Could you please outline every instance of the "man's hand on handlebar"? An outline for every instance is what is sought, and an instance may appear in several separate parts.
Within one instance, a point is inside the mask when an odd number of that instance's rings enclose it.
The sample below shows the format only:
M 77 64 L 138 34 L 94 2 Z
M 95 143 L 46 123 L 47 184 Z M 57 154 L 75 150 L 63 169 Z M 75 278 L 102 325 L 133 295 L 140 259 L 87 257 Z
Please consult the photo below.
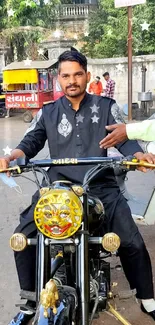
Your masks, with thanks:
M 133 155 L 139 160 L 145 161 L 151 164 L 155 164 L 155 155 L 154 155 L 150 153 L 146 153 L 138 152 Z M 146 173 L 148 170 L 148 168 L 144 167 L 138 167 L 137 169 L 141 171 Z M 151 169 L 150 167 L 149 169 Z
M 9 168 L 10 158 L 9 156 L 5 157 L 0 158 L 0 170 L 4 170 L 5 171 Z M 8 176 L 10 176 L 10 172 L 8 170 L 7 175 Z
M 2 170 L 6 171 L 9 167 L 10 162 L 26 155 L 24 153 L 22 150 L 18 149 L 14 149 L 11 154 L 12 155 L 0 158 L 0 170 Z M 8 170 L 7 172 L 7 176 L 10 176 L 10 172 Z

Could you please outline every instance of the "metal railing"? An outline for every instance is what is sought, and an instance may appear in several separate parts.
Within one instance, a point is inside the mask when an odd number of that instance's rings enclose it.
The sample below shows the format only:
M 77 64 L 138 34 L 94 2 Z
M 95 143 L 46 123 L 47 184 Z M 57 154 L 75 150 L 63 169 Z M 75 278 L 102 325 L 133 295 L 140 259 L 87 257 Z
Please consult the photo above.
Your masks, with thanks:
M 65 4 L 67 5 L 62 5 L 56 10 L 56 14 L 61 17 L 64 18 L 79 17 L 77 16 L 82 17 L 80 16 L 87 17 L 89 14 L 90 10 L 92 10 L 95 6 L 96 5 L 82 4 L 67 4 L 69 5 Z

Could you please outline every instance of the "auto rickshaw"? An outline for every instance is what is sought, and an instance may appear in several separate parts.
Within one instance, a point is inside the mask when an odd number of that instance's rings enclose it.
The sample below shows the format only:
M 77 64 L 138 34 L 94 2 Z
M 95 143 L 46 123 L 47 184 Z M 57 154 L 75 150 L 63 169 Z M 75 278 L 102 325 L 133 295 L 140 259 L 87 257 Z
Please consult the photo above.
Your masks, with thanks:
M 24 122 L 31 122 L 31 121 L 38 111 L 38 110 L 42 108 L 45 103 L 54 101 L 55 100 L 63 95 L 57 80 L 57 60 L 37 61 L 26 60 L 19 62 L 14 62 L 6 66 L 3 70 L 3 84 L 5 88 L 6 94 L 5 103 L 8 114 L 12 109 L 20 110 L 24 111 L 23 118 Z
M 5 117 L 6 113 L 5 102 L 5 95 L 3 91 L 3 82 L 2 73 L 0 73 L 0 118 L 1 118 Z

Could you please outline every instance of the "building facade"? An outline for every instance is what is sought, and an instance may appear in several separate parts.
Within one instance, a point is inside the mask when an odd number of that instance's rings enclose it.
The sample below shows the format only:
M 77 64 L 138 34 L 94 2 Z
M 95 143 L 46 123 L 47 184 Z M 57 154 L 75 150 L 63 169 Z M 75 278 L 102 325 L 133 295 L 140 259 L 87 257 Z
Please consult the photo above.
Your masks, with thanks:
M 56 16 L 56 30 L 60 32 L 60 36 L 58 38 L 58 33 L 51 35 L 51 37 L 47 39 L 42 43 L 42 47 L 44 47 L 48 52 L 48 58 L 53 59 L 57 58 L 62 52 L 68 49 L 72 46 L 78 48 L 79 41 L 84 35 L 88 35 L 89 31 L 89 24 L 88 20 L 90 13 L 96 9 L 97 5 L 97 0 L 74 0 L 66 3 L 62 2 L 63 4 L 57 9 Z

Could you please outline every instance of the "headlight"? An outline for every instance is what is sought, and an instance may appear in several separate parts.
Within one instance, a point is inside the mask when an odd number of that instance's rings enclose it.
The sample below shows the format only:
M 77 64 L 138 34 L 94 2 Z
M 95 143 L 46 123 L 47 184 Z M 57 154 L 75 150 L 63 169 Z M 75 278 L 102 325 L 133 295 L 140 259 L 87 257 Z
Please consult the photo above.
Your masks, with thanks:
M 34 215 L 34 219 L 38 229 L 46 236 L 55 239 L 64 239 L 70 237 L 80 228 L 82 220 L 83 212 L 83 208 L 82 204 L 80 200 L 77 196 L 72 190 L 60 189 L 51 189 L 45 193 L 39 200 L 35 208 Z
M 14 233 L 10 239 L 10 246 L 13 250 L 18 252 L 19 251 L 23 251 L 27 246 L 27 239 L 25 235 L 21 233 L 15 233 L 15 235 Z
M 106 233 L 102 239 L 102 245 L 105 250 L 109 252 L 110 252 L 114 253 L 113 252 L 117 251 L 120 246 L 120 238 L 117 234 L 113 233 L 107 233 L 107 235 Z

